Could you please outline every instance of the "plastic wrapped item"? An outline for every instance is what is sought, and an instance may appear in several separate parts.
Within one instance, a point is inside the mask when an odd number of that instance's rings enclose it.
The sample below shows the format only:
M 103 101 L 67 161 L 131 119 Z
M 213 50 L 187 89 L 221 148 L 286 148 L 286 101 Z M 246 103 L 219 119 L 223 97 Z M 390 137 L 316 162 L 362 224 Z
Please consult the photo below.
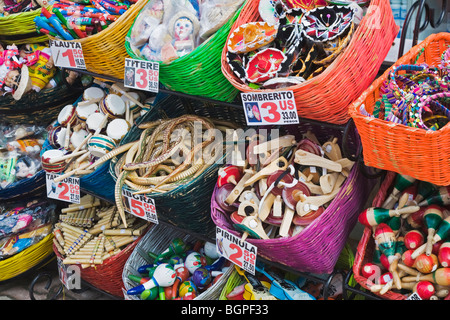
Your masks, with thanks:
M 137 18 L 131 30 L 129 42 L 137 54 L 147 60 L 160 61 L 167 63 L 185 55 L 191 52 L 230 19 L 242 3 L 242 0 L 210 0 L 200 3 L 195 0 L 190 1 L 170 0 L 151 0 L 144 8 Z
M 16 203 L 11 205 L 7 208 L 1 208 L 0 219 L 0 260 L 7 258 L 21 251 L 38 242 L 52 232 L 52 225 L 55 219 L 55 211 L 56 205 L 48 203 L 46 200 L 37 199 L 27 203 Z
M 4 124 L 0 126 L 0 188 L 6 188 L 11 184 L 19 180 L 33 177 L 41 168 L 41 164 L 39 155 L 43 144 L 45 140 L 46 131 L 44 127 L 34 126 L 26 126 L 18 125 L 12 126 Z

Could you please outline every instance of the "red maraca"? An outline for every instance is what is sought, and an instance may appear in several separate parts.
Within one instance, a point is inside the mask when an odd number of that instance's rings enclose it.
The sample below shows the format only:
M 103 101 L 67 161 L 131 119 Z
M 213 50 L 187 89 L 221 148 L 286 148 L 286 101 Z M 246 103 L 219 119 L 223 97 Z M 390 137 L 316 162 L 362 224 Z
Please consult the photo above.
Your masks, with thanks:
M 369 262 L 364 265 L 361 270 L 361 274 L 366 278 L 370 280 L 373 279 L 377 279 L 381 276 L 382 272 L 381 268 L 377 265 Z
M 393 210 L 376 207 L 372 207 L 365 210 L 359 215 L 358 220 L 360 223 L 368 227 L 373 227 L 378 225 L 381 223 L 385 222 L 389 219 L 396 216 L 405 215 L 413 213 L 421 209 L 417 206 L 410 206 L 398 209 L 393 209 Z
M 425 207 L 421 207 L 421 209 L 409 215 L 406 219 L 407 223 L 414 229 L 418 229 L 423 227 L 424 223 L 423 218 L 424 213 L 426 209 Z
M 396 239 L 393 230 L 385 223 L 381 223 L 376 226 L 375 230 L 374 235 L 375 240 L 381 252 L 387 257 L 389 262 L 391 263 L 394 256 L 396 252 Z
M 416 249 L 423 244 L 425 240 L 424 236 L 420 231 L 416 230 L 411 230 L 406 233 L 404 237 L 404 242 L 407 249 Z
M 409 267 L 413 267 L 416 260 L 411 257 L 414 250 L 408 249 L 410 250 L 406 250 L 402 255 L 402 259 L 401 259 L 404 264 Z
M 449 267 L 450 265 L 450 242 L 447 241 L 447 242 L 442 243 L 442 244 L 439 249 L 438 256 L 439 263 L 444 267 Z
M 405 289 L 413 291 L 415 293 L 417 293 L 422 300 L 428 300 L 434 295 L 436 291 L 434 286 L 432 282 L 426 281 L 420 281 L 416 283 L 412 282 L 410 282 L 402 283 L 402 288 Z

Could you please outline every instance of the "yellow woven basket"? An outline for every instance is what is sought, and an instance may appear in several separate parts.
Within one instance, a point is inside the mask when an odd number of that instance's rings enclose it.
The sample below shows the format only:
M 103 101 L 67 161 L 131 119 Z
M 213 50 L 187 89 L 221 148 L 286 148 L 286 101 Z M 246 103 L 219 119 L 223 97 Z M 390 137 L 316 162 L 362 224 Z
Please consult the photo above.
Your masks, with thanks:
M 139 0 L 133 5 L 113 23 L 109 25 L 106 29 L 96 34 L 81 39 L 69 40 L 69 42 L 77 42 L 81 44 L 87 71 L 120 79 L 124 79 L 124 67 L 125 59 L 130 57 L 127 52 L 125 46 L 125 38 L 129 30 L 141 9 L 145 6 L 148 0 Z M 57 40 L 53 36 L 47 36 L 52 40 Z
M 5 281 L 15 277 L 36 266 L 45 259 L 51 254 L 53 254 L 53 233 L 51 233 L 39 242 L 29 247 L 7 259 L 0 261 L 0 281 Z

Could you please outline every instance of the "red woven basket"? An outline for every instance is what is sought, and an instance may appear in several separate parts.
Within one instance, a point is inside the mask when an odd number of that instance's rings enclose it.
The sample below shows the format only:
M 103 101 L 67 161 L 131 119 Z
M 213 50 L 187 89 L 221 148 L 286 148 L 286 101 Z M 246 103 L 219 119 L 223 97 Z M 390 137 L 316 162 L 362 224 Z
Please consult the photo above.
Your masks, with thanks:
M 363 266 L 367 263 L 372 261 L 375 246 L 371 228 L 366 227 L 363 232 L 361 239 L 358 245 L 353 268 L 354 278 L 361 286 L 370 291 L 369 287 L 367 285 L 368 279 L 362 275 L 361 271 Z M 395 178 L 397 174 L 396 172 L 388 171 L 384 180 L 381 185 L 377 194 L 374 198 L 372 205 L 374 207 L 381 207 L 387 197 L 391 192 L 393 188 Z M 395 292 L 389 291 L 382 295 L 374 293 L 376 295 L 389 300 L 405 300 L 408 296 Z M 443 300 L 450 300 L 450 295 L 449 295 Z
M 359 166 L 356 162 L 339 192 L 334 199 L 321 215 L 315 219 L 297 235 L 290 237 L 269 239 L 265 240 L 249 238 L 245 240 L 258 248 L 258 256 L 286 265 L 302 272 L 323 273 L 328 273 L 332 272 L 350 233 L 356 223 L 358 214 L 362 209 L 373 186 L 373 180 L 364 175 Z M 241 238 L 241 233 L 235 231 L 228 216 L 220 207 L 215 200 L 215 194 L 218 189 L 216 184 L 211 201 L 211 218 L 217 226 Z M 318 131 L 316 127 L 310 127 L 321 142 L 320 137 L 330 133 L 324 128 Z M 297 130 L 308 130 L 302 126 Z
M 104 260 L 102 264 L 97 265 L 93 267 L 83 268 L 80 269 L 81 273 L 81 278 L 92 286 L 112 295 L 120 298 L 124 298 L 123 291 L 122 273 L 126 262 L 139 241 L 148 230 L 148 229 L 134 241 L 128 245 L 117 254 Z M 62 259 L 62 256 L 54 245 L 53 249 L 58 259 Z
M 366 15 L 361 21 L 346 49 L 324 72 L 317 76 L 300 84 L 278 90 L 293 90 L 298 113 L 300 117 L 337 124 L 343 124 L 349 120 L 348 107 L 372 82 L 375 78 L 381 65 L 390 49 L 393 41 L 398 33 L 399 28 L 395 23 L 390 5 L 389 0 L 372 0 Z M 234 30 L 241 25 L 253 21 L 262 21 L 258 10 L 259 0 L 248 0 L 232 27 L 226 43 Z M 227 46 L 225 44 L 222 54 L 222 72 L 234 87 L 243 92 L 262 92 L 270 90 L 253 89 L 239 80 L 230 67 L 226 59 Z

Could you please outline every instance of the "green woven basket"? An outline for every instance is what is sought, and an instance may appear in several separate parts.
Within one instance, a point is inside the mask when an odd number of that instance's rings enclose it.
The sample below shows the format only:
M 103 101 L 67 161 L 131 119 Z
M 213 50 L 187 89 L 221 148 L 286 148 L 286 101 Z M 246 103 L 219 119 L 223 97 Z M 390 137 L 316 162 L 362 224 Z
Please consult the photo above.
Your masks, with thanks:
M 242 5 L 230 20 L 219 29 L 216 33 L 190 53 L 173 61 L 169 64 L 160 62 L 160 68 L 159 81 L 166 87 L 171 90 L 187 94 L 201 96 L 221 101 L 229 102 L 233 101 L 239 91 L 231 85 L 229 81 L 223 75 L 221 69 L 221 54 L 232 25 L 239 15 Z M 145 60 L 136 54 L 130 44 L 129 39 L 134 23 L 128 33 L 126 38 L 125 45 L 127 52 L 132 59 Z
M 7 45 L 12 44 L 20 45 L 19 44 L 35 43 L 44 42 L 48 40 L 47 35 L 38 33 L 33 19 L 41 14 L 41 9 L 31 11 L 13 14 L 6 16 L 0 17 L 0 42 Z

